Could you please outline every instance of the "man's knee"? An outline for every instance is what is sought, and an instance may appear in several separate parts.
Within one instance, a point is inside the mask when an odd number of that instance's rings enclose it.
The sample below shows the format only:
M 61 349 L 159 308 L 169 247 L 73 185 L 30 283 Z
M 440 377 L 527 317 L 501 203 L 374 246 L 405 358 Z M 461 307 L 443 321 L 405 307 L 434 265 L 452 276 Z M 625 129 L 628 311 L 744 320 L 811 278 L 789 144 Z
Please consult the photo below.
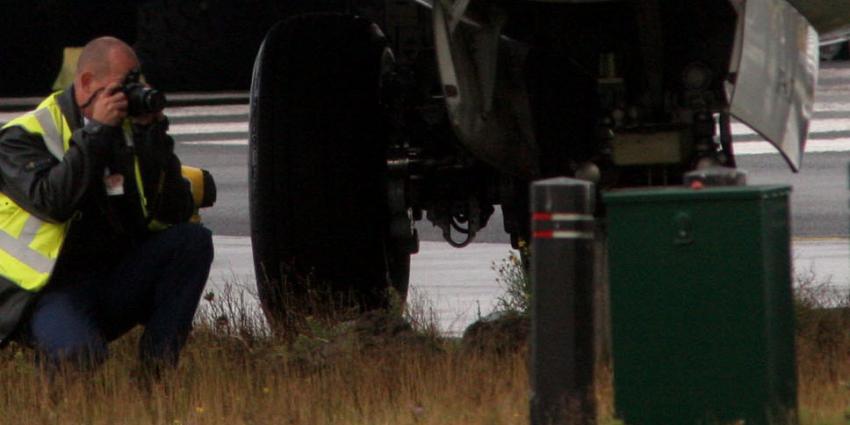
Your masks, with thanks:
M 106 355 L 106 344 L 95 323 L 87 313 L 91 309 L 83 286 L 76 286 L 75 291 L 65 290 L 53 290 L 49 287 L 39 297 L 21 331 L 21 340 L 36 349 L 41 359 L 55 365 L 67 362 L 87 364 L 100 362 Z
M 92 334 L 82 334 L 51 339 L 44 338 L 36 343 L 34 348 L 37 350 L 39 361 L 51 367 L 69 366 L 82 369 L 93 368 L 105 361 L 108 353 L 107 343 L 102 337 Z

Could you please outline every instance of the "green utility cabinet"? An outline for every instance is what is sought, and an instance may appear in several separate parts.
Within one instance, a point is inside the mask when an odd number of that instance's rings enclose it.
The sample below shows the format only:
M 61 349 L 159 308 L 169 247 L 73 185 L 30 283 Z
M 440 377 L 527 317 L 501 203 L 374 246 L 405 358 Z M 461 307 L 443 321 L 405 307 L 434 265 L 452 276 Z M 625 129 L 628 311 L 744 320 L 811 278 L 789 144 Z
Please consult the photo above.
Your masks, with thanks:
M 734 424 L 796 423 L 796 383 L 790 253 L 789 186 L 732 186 L 697 189 L 675 188 L 610 192 L 603 197 L 607 207 L 615 399 L 617 414 L 627 425 Z

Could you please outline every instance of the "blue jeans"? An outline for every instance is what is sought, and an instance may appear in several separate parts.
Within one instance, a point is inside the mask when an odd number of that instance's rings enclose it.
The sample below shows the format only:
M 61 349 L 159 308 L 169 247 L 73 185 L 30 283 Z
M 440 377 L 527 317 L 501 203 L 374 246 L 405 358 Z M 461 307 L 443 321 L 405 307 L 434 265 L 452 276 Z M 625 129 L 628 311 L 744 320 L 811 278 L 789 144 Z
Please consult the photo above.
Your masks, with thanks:
M 39 361 L 50 369 L 65 363 L 81 368 L 94 367 L 104 361 L 108 353 L 107 343 L 121 336 L 138 324 L 145 326 L 139 345 L 139 355 L 143 366 L 174 366 L 188 335 L 213 260 L 213 248 L 211 232 L 199 224 L 178 224 L 154 235 L 127 254 L 117 267 L 106 273 L 92 275 L 69 281 L 55 281 L 48 284 L 35 303 L 23 331 L 23 339 L 38 351 Z

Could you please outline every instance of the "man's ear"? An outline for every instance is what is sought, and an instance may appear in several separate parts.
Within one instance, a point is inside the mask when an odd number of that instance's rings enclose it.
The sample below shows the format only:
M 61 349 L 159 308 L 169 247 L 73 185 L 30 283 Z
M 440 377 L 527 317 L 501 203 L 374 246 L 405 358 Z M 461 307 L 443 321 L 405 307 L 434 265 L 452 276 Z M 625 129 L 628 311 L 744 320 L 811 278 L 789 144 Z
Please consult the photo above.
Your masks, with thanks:
M 91 90 L 92 83 L 94 80 L 94 74 L 88 71 L 84 71 L 80 76 L 81 89 L 86 92 L 90 92 Z

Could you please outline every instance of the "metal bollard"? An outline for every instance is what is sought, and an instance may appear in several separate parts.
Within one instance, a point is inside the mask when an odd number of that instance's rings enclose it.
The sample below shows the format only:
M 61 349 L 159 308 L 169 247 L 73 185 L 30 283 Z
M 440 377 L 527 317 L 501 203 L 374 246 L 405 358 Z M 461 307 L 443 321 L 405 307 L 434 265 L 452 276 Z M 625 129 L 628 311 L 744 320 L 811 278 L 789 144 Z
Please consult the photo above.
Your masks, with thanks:
M 596 424 L 596 409 L 593 391 L 595 357 L 594 352 L 593 286 L 594 278 L 594 218 L 595 191 L 593 183 L 567 178 L 554 178 L 533 183 L 531 191 L 532 234 L 531 255 L 532 288 L 532 393 L 530 410 L 532 425 Z

